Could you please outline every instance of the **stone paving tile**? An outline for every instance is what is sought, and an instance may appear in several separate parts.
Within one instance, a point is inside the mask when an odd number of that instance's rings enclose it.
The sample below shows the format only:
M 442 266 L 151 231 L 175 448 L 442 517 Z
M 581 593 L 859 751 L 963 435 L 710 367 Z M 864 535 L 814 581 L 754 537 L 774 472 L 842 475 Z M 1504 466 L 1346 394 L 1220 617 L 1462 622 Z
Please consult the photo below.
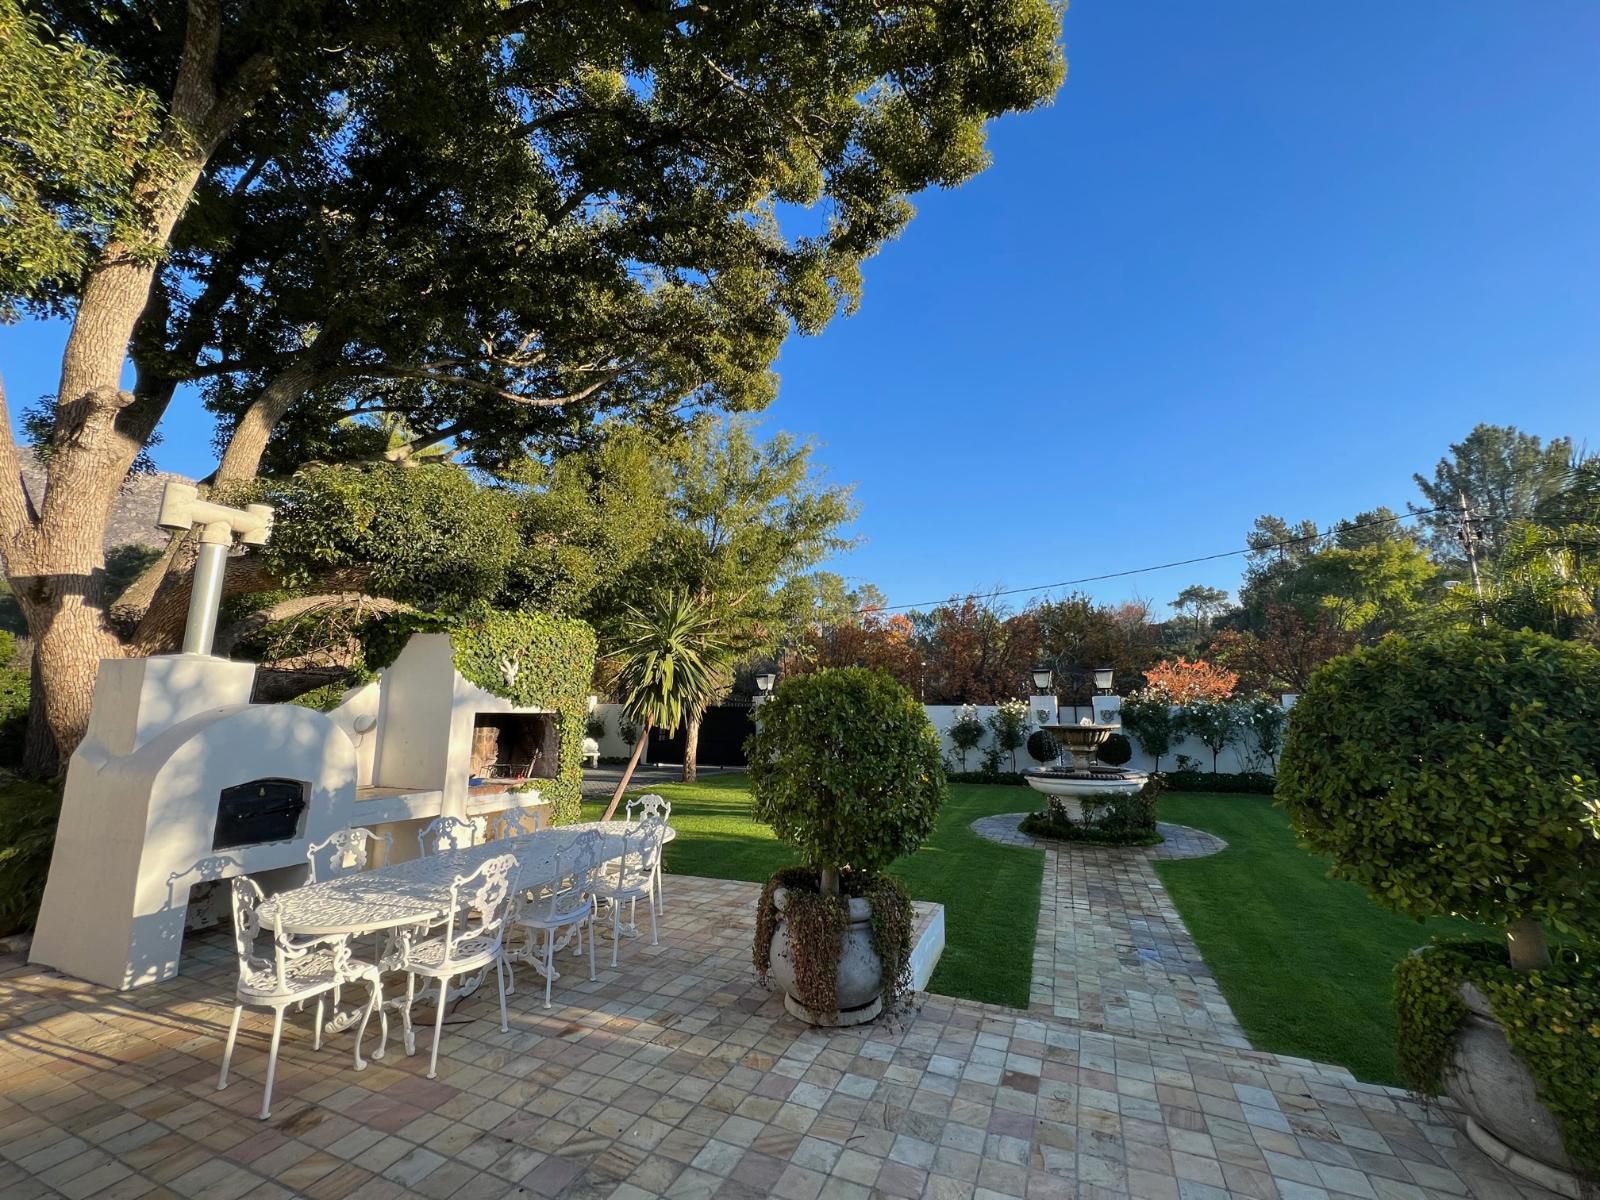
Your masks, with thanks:
M 557 983 L 552 1010 L 531 986 L 510 997 L 511 1032 L 500 1033 L 492 988 L 466 999 L 446 1027 L 437 1080 L 425 1080 L 427 1033 L 409 1058 L 395 1039 L 364 1073 L 351 1069 L 348 1032 L 312 1052 L 308 1015 L 290 1014 L 270 1122 L 256 1121 L 269 1023 L 266 1014 L 246 1014 L 229 1088 L 214 1090 L 230 1010 L 233 963 L 225 937 L 200 934 L 185 944 L 185 974 L 166 984 L 119 994 L 0 959 L 0 1197 L 399 1198 L 403 1196 L 647 1200 L 651 1197 L 1117 1197 L 1153 1200 L 1233 1196 L 1538 1197 L 1472 1148 L 1442 1113 L 1335 1071 L 1224 1044 L 1141 1035 L 1066 1017 L 919 994 L 904 1011 L 857 1030 L 819 1031 L 800 1026 L 752 976 L 748 955 L 757 886 L 675 876 L 659 946 L 627 942 L 618 969 L 574 970 Z M 1069 905 L 1051 937 L 1072 946 L 1079 905 L 1128 930 L 1160 909 L 1136 870 L 1053 863 L 1048 884 Z M 1098 941 L 1087 940 L 1093 961 L 1107 961 Z M 1178 947 L 1179 924 L 1162 936 Z

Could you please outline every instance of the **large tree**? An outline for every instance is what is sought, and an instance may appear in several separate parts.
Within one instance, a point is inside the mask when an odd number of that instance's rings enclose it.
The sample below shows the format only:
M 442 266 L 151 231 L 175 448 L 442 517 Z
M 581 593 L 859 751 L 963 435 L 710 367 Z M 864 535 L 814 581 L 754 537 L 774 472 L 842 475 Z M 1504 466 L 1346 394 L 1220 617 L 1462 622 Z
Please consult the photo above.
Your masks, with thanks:
M 759 409 L 773 394 L 772 362 L 787 331 L 815 332 L 860 299 L 860 263 L 905 226 L 915 191 L 959 184 L 985 166 L 985 120 L 1047 100 L 1062 79 L 1058 7 L 1049 0 L 666 4 L 270 0 L 243 8 L 209 0 L 137 0 L 125 5 L 49 0 L 38 7 L 60 37 L 30 31 L 41 52 L 0 55 L 0 96 L 43 91 L 47 102 L 19 106 L 5 140 L 40 186 L 58 243 L 48 271 L 0 264 L 0 306 L 67 313 L 72 322 L 55 401 L 38 423 L 49 478 L 42 498 L 23 494 L 7 415 L 0 410 L 0 545 L 33 639 L 42 717 L 63 753 L 82 738 L 97 658 L 120 654 L 163 590 L 183 592 L 185 553 L 180 545 L 123 600 L 121 629 L 111 626 L 102 545 L 110 505 L 180 385 L 200 384 L 225 422 L 217 478 L 226 483 L 316 459 L 407 456 L 447 442 L 479 466 L 566 448 L 606 412 L 666 424 L 695 406 Z M 62 169 L 60 112 L 106 104 L 107 58 L 86 74 L 43 65 L 84 46 L 121 64 L 120 82 L 156 120 L 129 120 L 114 140 L 84 134 L 83 178 Z M 784 219 L 799 205 L 827 214 L 798 234 Z
M 1431 511 L 1421 518 L 1429 531 L 1432 550 L 1443 561 L 1460 563 L 1466 560 L 1465 532 L 1473 539 L 1475 554 L 1491 559 L 1507 546 L 1514 524 L 1532 518 L 1540 502 L 1562 490 L 1574 457 L 1572 439 L 1558 436 L 1547 443 L 1514 427 L 1479 424 L 1436 463 L 1431 479 L 1421 474 L 1413 476 Z M 1463 531 L 1464 518 L 1471 527 Z
M 631 597 L 654 588 L 670 587 L 692 598 L 703 609 L 732 655 L 731 661 L 778 650 L 794 620 L 795 588 L 784 586 L 848 543 L 838 531 L 856 512 L 849 488 L 825 483 L 816 472 L 811 444 L 781 433 L 759 442 L 748 419 L 698 421 L 672 462 L 668 514 L 657 539 L 616 586 L 617 593 Z M 694 779 L 702 708 L 686 719 L 685 782 Z M 603 631 L 607 624 L 603 608 L 596 613 Z

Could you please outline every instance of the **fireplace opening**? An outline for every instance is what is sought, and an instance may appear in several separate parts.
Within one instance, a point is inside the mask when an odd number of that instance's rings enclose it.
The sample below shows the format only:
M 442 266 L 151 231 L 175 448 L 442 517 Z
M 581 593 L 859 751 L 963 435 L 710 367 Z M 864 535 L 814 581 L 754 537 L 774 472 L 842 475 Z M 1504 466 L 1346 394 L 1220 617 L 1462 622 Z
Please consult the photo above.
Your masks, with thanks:
M 302 781 L 279 778 L 265 778 L 224 788 L 220 793 L 211 849 L 220 850 L 295 839 L 301 837 L 307 804 L 307 785 Z
M 531 778 L 556 778 L 559 766 L 559 744 L 556 715 L 552 713 L 518 714 L 480 714 L 475 715 L 470 771 L 472 778 L 487 780 L 519 780 Z

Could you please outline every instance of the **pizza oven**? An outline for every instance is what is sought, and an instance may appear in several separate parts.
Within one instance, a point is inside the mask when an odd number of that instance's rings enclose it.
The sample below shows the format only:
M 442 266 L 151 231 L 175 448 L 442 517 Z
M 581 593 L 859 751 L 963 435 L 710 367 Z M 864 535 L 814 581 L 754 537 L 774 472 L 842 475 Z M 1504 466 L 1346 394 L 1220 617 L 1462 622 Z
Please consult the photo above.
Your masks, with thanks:
M 284 778 L 264 778 L 227 787 L 220 791 L 212 841 L 212 850 L 222 850 L 297 839 L 302 836 L 308 802 L 306 782 Z

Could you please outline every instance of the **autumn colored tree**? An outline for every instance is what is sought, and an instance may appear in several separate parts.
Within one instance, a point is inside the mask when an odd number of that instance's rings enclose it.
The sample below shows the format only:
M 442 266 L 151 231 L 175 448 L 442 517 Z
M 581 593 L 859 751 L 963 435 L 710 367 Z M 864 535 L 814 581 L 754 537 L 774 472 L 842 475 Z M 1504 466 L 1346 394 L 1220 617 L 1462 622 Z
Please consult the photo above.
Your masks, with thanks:
M 922 643 L 926 663 L 926 702 L 987 704 L 1018 696 L 1028 687 L 1028 674 L 1038 654 L 1040 640 L 1038 615 L 1032 610 L 1011 614 L 991 601 L 970 596 L 953 600 L 924 614 L 913 614 L 912 619 Z
M 1160 655 L 1160 629 L 1153 621 L 1149 605 L 1138 600 L 1115 605 L 1098 604 L 1080 592 L 1058 600 L 1043 601 L 1029 609 L 1039 628 L 1039 661 L 1052 668 L 1058 693 L 1074 702 L 1087 702 L 1092 693 L 1093 670 L 1111 666 L 1120 687 L 1132 686 Z
M 920 697 L 922 678 L 921 657 L 911 619 L 902 613 L 886 614 L 880 609 L 869 609 L 846 620 L 820 627 L 784 657 L 781 670 L 786 676 L 835 667 L 865 667 L 884 671 Z
M 1288 605 L 1268 605 L 1262 631 L 1222 630 L 1214 637 L 1209 652 L 1213 662 L 1238 674 L 1240 691 L 1303 692 L 1312 673 L 1326 662 L 1353 649 L 1357 642 L 1356 634 L 1341 627 L 1330 613 L 1317 613 L 1310 620 Z
M 1150 689 L 1165 693 L 1173 704 L 1184 705 L 1203 700 L 1223 700 L 1232 696 L 1239 682 L 1239 677 L 1235 672 L 1204 660 L 1179 659 L 1158 663 L 1144 674 Z

